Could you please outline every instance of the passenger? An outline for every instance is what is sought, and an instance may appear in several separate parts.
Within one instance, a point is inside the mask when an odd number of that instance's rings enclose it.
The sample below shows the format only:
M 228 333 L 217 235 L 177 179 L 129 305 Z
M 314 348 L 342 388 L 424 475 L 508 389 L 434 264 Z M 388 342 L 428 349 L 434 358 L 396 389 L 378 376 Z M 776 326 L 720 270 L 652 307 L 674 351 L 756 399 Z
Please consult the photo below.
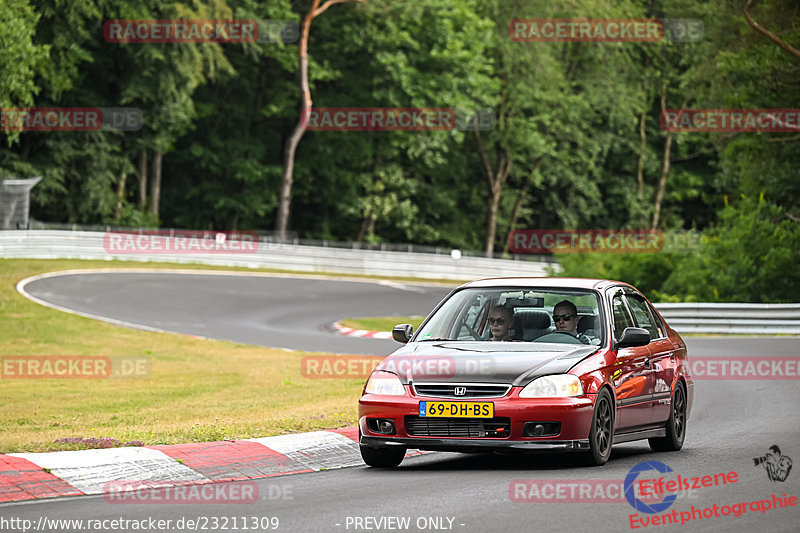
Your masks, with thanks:
M 496 306 L 490 311 L 488 320 L 491 333 L 490 341 L 510 341 L 512 340 L 509 334 L 509 331 L 513 323 L 513 319 L 514 313 L 512 309 L 504 306 Z

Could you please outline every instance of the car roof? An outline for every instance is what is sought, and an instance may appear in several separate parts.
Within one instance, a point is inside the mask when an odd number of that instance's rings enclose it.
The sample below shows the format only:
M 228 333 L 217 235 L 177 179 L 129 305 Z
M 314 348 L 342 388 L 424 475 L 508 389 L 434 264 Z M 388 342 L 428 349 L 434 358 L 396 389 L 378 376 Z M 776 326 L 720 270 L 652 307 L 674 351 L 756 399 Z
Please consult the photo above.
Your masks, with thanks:
M 570 288 L 602 290 L 615 285 L 620 285 L 631 286 L 623 282 L 601 279 L 550 277 L 499 277 L 497 278 L 489 278 L 472 281 L 464 284 L 457 288 L 484 288 L 513 286 L 526 287 L 551 288 Z

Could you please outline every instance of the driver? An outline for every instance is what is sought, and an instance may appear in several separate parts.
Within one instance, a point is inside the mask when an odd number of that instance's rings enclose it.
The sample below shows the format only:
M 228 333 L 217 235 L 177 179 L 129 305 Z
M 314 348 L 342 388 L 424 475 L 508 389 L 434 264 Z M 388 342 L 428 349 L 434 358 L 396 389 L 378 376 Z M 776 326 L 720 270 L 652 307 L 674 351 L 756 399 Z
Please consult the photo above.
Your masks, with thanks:
M 585 335 L 578 333 L 577 329 L 579 318 L 576 305 L 568 300 L 564 300 L 556 304 L 553 313 L 553 320 L 557 331 L 562 331 L 570 334 L 576 337 L 582 342 L 586 344 L 591 344 L 591 339 Z
M 491 333 L 490 341 L 512 341 L 509 332 L 512 325 L 514 312 L 512 309 L 504 306 L 496 306 L 490 311 L 488 319 Z

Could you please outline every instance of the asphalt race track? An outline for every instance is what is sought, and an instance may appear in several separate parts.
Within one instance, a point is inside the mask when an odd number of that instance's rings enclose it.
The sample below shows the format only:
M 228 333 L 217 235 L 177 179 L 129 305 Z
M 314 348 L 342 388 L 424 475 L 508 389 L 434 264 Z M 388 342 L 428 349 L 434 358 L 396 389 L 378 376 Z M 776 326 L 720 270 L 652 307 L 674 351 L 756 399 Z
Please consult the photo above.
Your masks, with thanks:
M 47 302 L 77 311 L 170 331 L 264 346 L 341 353 L 387 355 L 399 345 L 391 340 L 351 338 L 331 333 L 330 324 L 346 317 L 427 315 L 450 291 L 449 287 L 412 285 L 395 282 L 357 281 L 335 281 L 328 279 L 241 275 L 225 275 L 161 273 L 119 273 L 67 275 L 40 279 L 27 284 L 25 291 Z
M 800 460 L 800 396 L 797 380 L 697 380 L 686 442 L 681 452 L 652 453 L 645 442 L 617 445 L 608 464 L 595 468 L 575 467 L 570 455 L 502 456 L 435 453 L 406 459 L 397 470 L 381 470 L 359 467 L 257 480 L 261 500 L 251 505 L 152 505 L 107 503 L 101 495 L 0 505 L 0 517 L 29 519 L 36 523 L 40 518 L 169 519 L 217 517 L 219 525 L 224 518 L 240 517 L 278 517 L 278 531 L 446 531 L 469 532 L 498 531 L 563 531 L 573 533 L 601 531 L 800 531 L 800 506 L 762 511 L 749 507 L 742 516 L 696 517 L 688 523 L 631 528 L 630 517 L 659 516 L 639 513 L 625 500 L 606 503 L 512 502 L 514 480 L 537 480 L 541 489 L 547 480 L 624 480 L 630 469 L 645 460 L 659 460 L 686 479 L 736 471 L 737 482 L 684 492 L 663 514 L 687 512 L 739 504 L 785 496 L 800 497 L 800 466 L 795 465 L 785 482 L 770 481 L 763 467 L 754 465 L 753 458 L 763 456 L 774 443 L 796 463 Z M 339 337 L 325 331 L 325 324 L 346 316 L 426 314 L 448 290 L 443 288 L 323 280 L 160 274 L 100 274 L 49 278 L 29 284 L 27 290 L 36 297 L 77 310 L 181 332 L 266 345 L 358 353 L 388 353 L 396 345 L 391 342 Z M 800 339 L 793 337 L 737 338 L 686 338 L 691 355 L 739 356 L 797 356 Z M 381 517 L 409 518 L 408 528 L 399 528 L 395 520 L 378 524 Z M 221 527 L 213 528 L 209 519 L 207 531 L 223 531 Z

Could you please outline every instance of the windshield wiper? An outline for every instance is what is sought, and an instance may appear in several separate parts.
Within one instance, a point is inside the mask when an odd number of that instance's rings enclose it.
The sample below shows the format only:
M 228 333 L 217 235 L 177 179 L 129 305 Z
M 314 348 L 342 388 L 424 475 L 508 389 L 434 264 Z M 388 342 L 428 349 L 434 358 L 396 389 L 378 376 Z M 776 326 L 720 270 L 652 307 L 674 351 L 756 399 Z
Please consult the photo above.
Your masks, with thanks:
M 422 342 L 441 341 L 452 341 L 456 339 L 452 339 L 441 337 L 438 337 L 434 338 L 428 338 L 422 339 L 416 342 Z

